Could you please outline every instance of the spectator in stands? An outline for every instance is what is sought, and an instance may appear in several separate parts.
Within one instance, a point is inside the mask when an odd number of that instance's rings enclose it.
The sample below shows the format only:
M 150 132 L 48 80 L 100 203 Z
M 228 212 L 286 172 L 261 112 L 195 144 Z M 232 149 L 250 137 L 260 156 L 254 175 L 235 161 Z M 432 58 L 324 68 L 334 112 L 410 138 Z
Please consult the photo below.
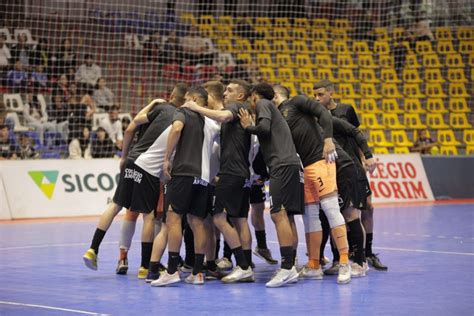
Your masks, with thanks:
M 84 127 L 91 128 L 93 115 L 96 111 L 95 103 L 89 93 L 82 96 L 77 95 L 77 87 L 74 83 L 70 85 L 70 96 L 68 102 L 69 120 L 69 130 L 72 135 L 81 135 Z
M 233 32 L 236 37 L 242 37 L 249 40 L 251 43 L 253 47 L 255 40 L 262 39 L 264 38 L 264 34 L 260 33 L 262 32 L 257 32 L 253 26 L 253 25 L 249 24 L 246 18 L 245 17 L 241 17 L 237 19 Z
M 434 41 L 434 35 L 429 26 L 430 22 L 425 12 L 421 12 L 416 14 L 414 18 L 414 22 L 408 31 L 410 42 L 412 49 L 416 49 L 416 41 Z
M 44 143 L 44 132 L 47 131 L 56 132 L 56 124 L 47 120 L 49 117 L 46 108 L 42 108 L 38 102 L 37 98 L 34 98 L 32 94 L 27 94 L 27 101 L 24 105 L 23 117 L 24 117 L 26 125 L 31 128 L 37 132 L 41 143 Z
M 163 62 L 169 64 L 174 63 L 181 64 L 182 51 L 181 46 L 179 41 L 175 30 L 172 30 L 168 35 L 164 44 L 163 53 Z
M 53 102 L 51 111 L 49 111 L 50 117 L 50 121 L 56 124 L 56 131 L 60 133 L 65 141 L 69 140 L 68 139 L 68 134 L 69 130 L 68 127 L 69 123 L 68 121 L 69 117 L 69 113 L 67 104 L 62 95 L 56 92 L 53 96 Z
M 207 39 L 202 37 L 199 32 L 196 26 L 192 26 L 187 36 L 183 37 L 181 40 L 181 45 L 183 52 L 183 59 L 186 60 L 188 64 L 193 65 L 200 64 L 204 64 L 211 65 L 214 58 L 215 53 L 210 51 L 210 49 L 206 43 Z
M 116 106 L 112 106 L 109 111 L 109 115 L 100 121 L 99 126 L 103 128 L 107 133 L 112 142 L 120 149 L 122 148 L 123 135 L 122 128 L 122 124 L 119 118 L 118 113 L 118 109 Z
M 437 143 L 432 139 L 428 130 L 423 130 L 419 132 L 419 137 L 417 141 L 415 143 L 413 148 L 412 149 L 413 152 L 418 152 L 421 154 L 435 154 L 439 152 L 439 150 L 437 146 Z
M 76 73 L 76 81 L 80 90 L 85 92 L 92 93 L 97 83 L 98 79 L 102 77 L 101 69 L 98 65 L 94 63 L 92 55 L 88 54 L 85 57 L 85 63 L 80 66 Z
M 30 65 L 30 60 L 32 56 L 32 53 L 30 48 L 28 47 L 26 34 L 23 33 L 18 36 L 18 43 L 13 47 L 12 48 L 11 53 L 13 60 L 20 60 L 20 61 L 22 65 L 25 69 L 28 69 Z
M 35 159 L 39 158 L 39 153 L 35 151 L 34 146 L 34 140 L 30 138 L 27 134 L 20 134 L 19 139 L 19 146 L 18 155 L 20 159 Z
M 77 55 L 75 51 L 72 46 L 70 39 L 63 39 L 62 44 L 58 53 L 57 58 L 57 74 L 59 75 L 68 73 L 71 68 L 75 69 L 77 65 Z
M 44 71 L 44 65 L 41 64 L 35 67 L 37 68 L 31 73 L 30 82 L 33 88 L 38 92 L 47 88 L 49 84 L 48 77 L 48 76 Z
M 113 92 L 106 86 L 106 82 L 105 78 L 99 78 L 98 80 L 96 89 L 93 94 L 93 98 L 97 106 L 100 107 L 106 111 L 108 111 L 115 103 L 115 97 Z
M 10 63 L 11 56 L 10 51 L 6 43 L 6 38 L 4 34 L 2 34 L 4 33 L 0 34 L 0 85 L 6 85 L 6 76 Z
M 17 155 L 15 146 L 13 142 L 9 136 L 9 131 L 7 126 L 5 125 L 0 125 L 0 160 L 16 159 Z
M 128 117 L 123 117 L 121 121 L 122 121 L 122 131 L 125 135 L 126 128 L 127 129 L 130 124 L 131 121 L 130 120 Z
M 67 103 L 69 98 L 70 91 L 69 90 L 68 84 L 69 82 L 66 75 L 64 74 L 59 77 L 56 87 L 54 89 L 53 94 L 57 96 L 61 96 L 62 100 L 63 103 Z
M 153 33 L 150 37 L 143 45 L 144 51 L 143 49 L 145 61 L 148 61 L 156 63 L 163 63 L 163 56 L 164 52 L 163 43 L 159 30 L 158 32 Z
M 99 127 L 96 131 L 96 137 L 92 139 L 91 152 L 91 156 L 94 158 L 110 158 L 114 157 L 115 151 L 115 147 L 113 142 L 108 136 L 106 131 L 103 127 Z
M 38 43 L 32 52 L 31 64 L 36 67 L 41 66 L 43 66 L 43 70 L 47 73 L 51 74 L 51 58 L 50 53 L 48 47 L 48 43 L 46 39 L 41 37 L 38 41 Z
M 406 60 L 406 56 L 408 52 L 408 49 L 403 44 L 401 39 L 397 41 L 396 41 L 394 46 L 391 50 L 392 53 L 394 57 L 394 65 L 397 72 L 399 78 L 401 78 L 403 70 L 405 66 Z
M 14 69 L 9 71 L 7 75 L 7 82 L 9 87 L 15 92 L 25 92 L 28 84 L 28 75 L 26 71 L 24 71 L 24 67 L 21 61 L 19 59 L 15 61 Z
M 84 127 L 81 131 L 77 131 L 72 134 L 72 139 L 69 145 L 69 159 L 88 159 L 92 158 L 91 153 L 90 131 L 89 127 Z

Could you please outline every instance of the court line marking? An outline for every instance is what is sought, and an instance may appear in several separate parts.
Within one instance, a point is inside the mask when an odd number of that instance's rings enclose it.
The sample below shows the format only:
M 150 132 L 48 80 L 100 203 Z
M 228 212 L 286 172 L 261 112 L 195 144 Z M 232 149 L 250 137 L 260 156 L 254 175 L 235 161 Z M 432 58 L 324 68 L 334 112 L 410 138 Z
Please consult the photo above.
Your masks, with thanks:
M 80 314 L 95 315 L 109 315 L 107 314 L 106 314 L 91 312 L 79 310 L 64 308 L 45 305 L 31 304 L 14 302 L 6 301 L 0 301 L 0 304 L 17 306 L 28 307 L 39 308 L 53 310 L 68 312 Z

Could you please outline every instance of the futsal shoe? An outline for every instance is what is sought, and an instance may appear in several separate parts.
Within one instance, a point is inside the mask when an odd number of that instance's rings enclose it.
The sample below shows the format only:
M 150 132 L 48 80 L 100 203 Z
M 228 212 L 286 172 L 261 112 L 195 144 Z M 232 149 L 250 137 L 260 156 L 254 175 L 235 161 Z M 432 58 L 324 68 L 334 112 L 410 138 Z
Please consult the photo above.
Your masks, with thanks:
M 373 255 L 369 256 L 366 258 L 368 262 L 371 266 L 377 270 L 383 271 L 387 271 L 388 269 L 388 267 L 382 264 L 380 260 L 377 255 L 378 254 L 371 254 Z
M 351 264 L 351 277 L 357 278 L 360 277 L 364 277 L 366 276 L 366 272 L 363 266 L 360 266 L 357 262 L 356 264 L 355 262 Z
M 324 270 L 324 274 L 327 275 L 337 275 L 339 271 L 339 262 L 335 261 L 336 262 L 333 262 L 331 267 L 327 269 Z
M 185 278 L 185 282 L 189 284 L 198 285 L 203 285 L 204 283 L 204 273 L 200 272 L 195 275 L 191 273 L 190 275 Z
M 149 270 L 145 268 L 142 265 L 139 269 L 137 277 L 139 278 L 137 279 L 146 279 L 147 275 Z
M 339 284 L 346 284 L 350 282 L 351 280 L 351 266 L 348 262 L 347 264 L 340 264 L 338 273 L 337 282 Z
M 366 260 L 363 264 L 363 267 L 366 274 L 368 274 L 366 273 L 370 270 L 369 265 L 367 261 Z
M 223 258 L 217 259 L 216 262 L 217 266 L 219 270 L 229 270 L 233 268 L 233 263 L 228 258 L 224 257 Z
M 323 278 L 323 272 L 321 268 L 321 267 L 317 269 L 311 268 L 306 265 L 298 272 L 299 278 L 306 279 L 311 279 L 322 280 Z
M 320 263 L 321 267 L 323 267 L 331 262 L 330 261 L 327 257 L 324 256 L 324 257 L 320 259 Z
M 222 279 L 224 276 L 221 272 L 217 270 L 213 271 L 214 270 L 207 269 L 205 272 L 205 279 L 208 280 L 215 280 Z
M 295 266 L 294 266 L 290 269 L 278 269 L 275 273 L 270 281 L 266 283 L 266 287 L 272 288 L 279 287 L 285 284 L 290 283 L 296 283 L 298 280 L 298 273 Z
M 121 259 L 123 260 L 119 260 L 118 263 L 116 270 L 116 274 L 122 275 L 126 275 L 128 270 L 128 259 Z
M 161 272 L 159 278 L 156 280 L 151 282 L 151 286 L 156 287 L 164 286 L 180 282 L 181 281 L 179 273 L 177 270 L 174 274 L 170 274 L 166 271 L 162 271 L 164 272 Z
M 91 248 L 87 250 L 83 256 L 83 259 L 85 264 L 89 269 L 96 270 L 98 269 L 98 262 L 97 255 L 94 249 Z
M 269 264 L 274 265 L 274 264 L 278 264 L 278 261 L 273 258 L 271 252 L 268 248 L 259 248 L 257 247 L 253 249 L 253 253 L 260 258 L 265 261 Z
M 179 269 L 181 272 L 186 273 L 191 273 L 193 269 L 193 267 L 192 266 L 185 263 L 183 263 L 183 264 Z
M 245 270 L 243 270 L 240 266 L 236 266 L 232 271 L 231 273 L 221 279 L 222 283 L 226 283 L 245 282 L 253 282 L 254 280 L 254 275 L 253 271 L 251 267 L 249 267 Z
M 164 266 L 160 263 L 159 262 L 158 272 L 155 273 L 151 270 L 153 269 L 149 269 L 147 276 L 145 280 L 146 283 L 150 283 L 153 281 L 158 279 L 160 275 L 160 273 L 166 270 L 165 266 Z

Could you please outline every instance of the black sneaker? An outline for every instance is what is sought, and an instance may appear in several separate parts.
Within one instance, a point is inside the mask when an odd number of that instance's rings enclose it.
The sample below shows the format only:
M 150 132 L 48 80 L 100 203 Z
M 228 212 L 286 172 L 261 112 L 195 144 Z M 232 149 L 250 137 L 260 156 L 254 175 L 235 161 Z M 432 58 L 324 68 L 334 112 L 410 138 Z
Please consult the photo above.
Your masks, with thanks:
M 370 265 L 377 270 L 382 271 L 387 271 L 388 269 L 388 267 L 382 264 L 380 260 L 377 255 L 378 254 L 371 254 L 373 255 L 366 257 L 367 261 L 369 264 Z
M 214 270 L 207 269 L 205 272 L 205 279 L 208 280 L 219 280 L 225 276 L 224 274 L 217 270 L 212 271 Z
M 339 266 L 340 268 L 339 262 L 333 262 L 331 267 L 323 271 L 324 275 L 338 275 L 339 271 Z
M 193 266 L 189 265 L 185 263 L 183 263 L 183 264 L 179 269 L 181 272 L 186 273 L 191 273 L 193 270 Z
M 126 259 L 122 259 L 124 260 L 119 260 L 118 263 L 116 270 L 116 274 L 122 275 L 126 275 L 128 270 L 128 260 Z
M 256 247 L 253 251 L 254 254 L 265 261 L 269 264 L 278 264 L 278 261 L 274 259 L 273 258 L 269 249 L 267 248 L 260 248 Z

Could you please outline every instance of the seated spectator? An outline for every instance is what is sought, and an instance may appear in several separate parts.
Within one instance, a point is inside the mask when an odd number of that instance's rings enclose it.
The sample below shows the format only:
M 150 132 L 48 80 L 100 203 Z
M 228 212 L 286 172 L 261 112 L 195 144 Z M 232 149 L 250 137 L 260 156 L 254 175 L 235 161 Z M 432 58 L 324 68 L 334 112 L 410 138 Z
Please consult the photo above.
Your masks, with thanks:
M 168 35 L 164 44 L 163 53 L 163 62 L 166 63 L 170 64 L 174 63 L 181 64 L 182 50 L 182 49 L 175 30 L 172 30 Z
M 416 43 L 416 41 L 434 41 L 434 35 L 429 26 L 430 22 L 425 12 L 421 12 L 415 16 L 414 22 L 411 27 L 408 31 L 411 36 L 412 40 Z
M 93 94 L 93 98 L 94 100 L 96 105 L 107 111 L 115 104 L 115 97 L 112 91 L 106 86 L 106 82 L 105 78 L 100 78 L 98 79 L 97 88 Z
M 69 159 L 92 159 L 91 153 L 90 130 L 88 127 L 84 127 L 81 131 L 77 131 L 73 132 L 71 137 L 72 139 L 69 145 Z
M 57 75 L 66 74 L 68 73 L 68 70 L 72 68 L 75 69 L 77 65 L 77 55 L 75 51 L 72 46 L 70 39 L 64 39 L 57 55 Z
M 17 154 L 15 146 L 9 136 L 9 131 L 7 126 L 5 125 L 0 125 L 0 160 L 16 159 L 17 158 Z
M 76 135 L 82 133 L 82 130 L 86 127 L 90 129 L 92 125 L 92 117 L 96 110 L 96 108 L 92 98 L 90 95 L 86 94 L 81 97 L 77 94 L 77 89 L 76 84 L 70 84 L 70 96 L 68 101 L 69 119 L 69 130 L 71 133 Z
M 158 31 L 154 33 L 150 37 L 143 45 L 144 51 L 143 49 L 145 61 L 146 60 L 147 61 L 158 63 L 163 63 L 163 57 L 164 51 L 162 39 L 159 31 Z
M 109 115 L 100 121 L 99 126 L 103 128 L 107 133 L 111 141 L 120 149 L 122 148 L 123 135 L 122 128 L 122 124 L 118 116 L 118 109 L 116 106 L 112 106 L 109 112 Z
M 27 41 L 26 34 L 20 34 L 18 38 L 18 43 L 14 46 L 12 47 L 11 54 L 12 58 L 16 61 L 19 60 L 22 65 L 24 69 L 28 70 L 30 66 L 31 62 L 32 52 L 30 48 L 27 44 Z
M 26 91 L 28 83 L 28 75 L 26 71 L 24 71 L 24 69 L 23 65 L 19 59 L 15 61 L 15 64 L 14 69 L 9 71 L 7 75 L 7 81 L 8 85 L 14 92 L 18 92 L 21 93 Z
M 68 140 L 69 126 L 69 115 L 68 104 L 64 100 L 62 94 L 53 94 L 53 99 L 52 108 L 49 112 L 50 116 L 50 122 L 53 122 L 56 126 L 56 131 L 60 133 L 63 139 L 66 141 Z
M 107 133 L 103 127 L 99 127 L 96 132 L 95 140 L 93 137 L 91 148 L 91 154 L 92 158 L 110 158 L 114 157 L 115 151 L 115 147 L 113 141 L 108 137 Z
M 122 121 L 122 131 L 124 134 L 126 130 L 130 124 L 130 119 L 127 117 L 123 117 L 121 121 Z
M 27 101 L 24 105 L 23 115 L 27 126 L 34 129 L 38 133 L 40 141 L 43 145 L 44 141 L 44 132 L 47 131 L 56 132 L 56 125 L 52 122 L 48 121 L 48 114 L 46 109 L 41 108 L 39 102 L 31 94 L 27 94 Z
M 80 66 L 76 73 L 75 79 L 78 84 L 79 89 L 83 92 L 92 93 L 97 83 L 98 79 L 102 77 L 101 72 L 101 68 L 97 64 L 93 63 L 92 55 L 87 54 L 89 55 L 85 55 L 85 63 Z
M 181 45 L 183 52 L 183 59 L 187 61 L 188 64 L 192 65 L 201 64 L 205 64 L 210 65 L 213 61 L 215 53 L 210 51 L 206 43 L 205 39 L 199 33 L 197 27 L 193 26 L 190 30 L 187 36 L 183 37 L 181 40 Z
M 4 34 L 2 34 L 4 33 L 0 34 L 0 85 L 6 85 L 6 76 L 10 63 L 11 56 L 10 51 L 6 43 L 6 38 Z
M 51 75 L 52 67 L 52 57 L 49 51 L 48 44 L 47 40 L 44 38 L 40 38 L 37 44 L 32 53 L 31 64 L 35 67 L 43 66 L 43 71 L 48 74 Z
M 44 66 L 40 64 L 36 68 L 36 70 L 32 72 L 30 80 L 33 87 L 37 92 L 45 89 L 49 86 L 48 76 L 44 71 Z
M 418 152 L 421 154 L 437 154 L 439 151 L 439 147 L 438 149 L 437 144 L 430 136 L 430 134 L 428 130 L 423 130 L 419 132 L 419 137 L 417 141 L 415 143 L 413 149 L 412 147 L 412 152 Z
M 25 134 L 21 134 L 19 137 L 19 147 L 18 154 L 20 159 L 35 159 L 39 158 L 39 153 L 36 152 L 34 148 L 34 140 L 29 137 Z
M 62 100 L 63 103 L 67 103 L 69 99 L 69 95 L 70 93 L 69 88 L 68 86 L 69 82 L 66 75 L 64 74 L 59 77 L 57 84 L 54 88 L 53 94 L 56 96 L 60 96 Z

